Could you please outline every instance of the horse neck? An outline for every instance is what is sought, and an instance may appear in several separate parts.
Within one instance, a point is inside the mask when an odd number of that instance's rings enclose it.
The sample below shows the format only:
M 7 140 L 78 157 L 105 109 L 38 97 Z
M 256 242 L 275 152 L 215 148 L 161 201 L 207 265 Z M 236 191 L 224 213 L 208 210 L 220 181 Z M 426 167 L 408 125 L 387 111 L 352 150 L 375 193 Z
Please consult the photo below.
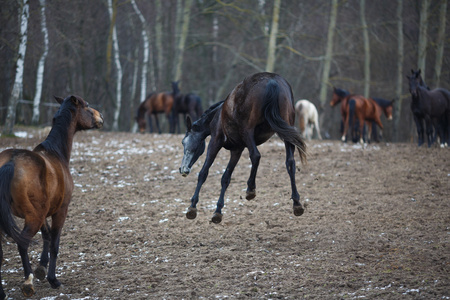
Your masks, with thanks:
M 67 119 L 60 117 L 55 119 L 55 121 L 49 134 L 45 140 L 34 149 L 34 151 L 42 151 L 54 156 L 55 156 L 62 161 L 68 166 L 70 160 L 74 135 L 76 131 L 76 125 L 72 122 L 68 123 Z

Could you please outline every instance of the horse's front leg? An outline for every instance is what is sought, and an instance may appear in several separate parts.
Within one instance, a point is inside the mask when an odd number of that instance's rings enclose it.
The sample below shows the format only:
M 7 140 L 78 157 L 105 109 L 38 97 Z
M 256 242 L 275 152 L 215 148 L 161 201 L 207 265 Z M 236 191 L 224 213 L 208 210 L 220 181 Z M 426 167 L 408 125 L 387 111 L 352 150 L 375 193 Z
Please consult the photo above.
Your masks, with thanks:
M 57 214 L 52 216 L 52 223 L 50 233 L 51 242 L 50 243 L 50 258 L 47 279 L 53 289 L 57 288 L 61 285 L 60 281 L 56 279 L 56 263 L 59 250 L 60 237 L 61 233 L 67 214 L 68 207 L 62 207 Z
M 1 267 L 3 260 L 3 253 L 2 246 L 1 241 L 2 243 L 2 238 L 0 235 L 0 299 L 2 300 L 7 298 L 6 294 L 3 289 L 1 273 Z
M 424 142 L 424 132 L 422 119 L 415 114 L 413 115 L 416 126 L 417 131 L 418 135 L 418 146 L 421 146 Z
M 426 128 L 426 132 L 428 147 L 431 147 L 434 141 L 433 136 L 433 128 L 434 130 L 433 124 L 430 118 L 426 116 L 425 121 Z M 436 129 L 436 133 L 439 133 L 439 126 L 438 126 L 434 129 Z
M 221 191 L 217 205 L 216 210 L 212 218 L 212 222 L 215 223 L 220 223 L 222 220 L 222 211 L 221 211 L 224 206 L 224 200 L 225 192 L 228 187 L 230 183 L 232 173 L 240 158 L 243 151 L 243 149 L 241 149 L 237 150 L 231 151 L 231 155 L 230 160 L 221 180 Z
M 341 140 L 342 142 L 346 142 L 346 137 L 349 126 L 349 114 L 347 114 L 343 124 L 343 130 Z
M 47 272 L 47 268 L 49 260 L 49 250 L 51 238 L 50 235 L 48 222 L 45 222 L 45 223 L 41 228 L 42 237 L 43 241 L 43 249 L 41 254 L 39 266 L 35 269 L 34 273 L 39 280 L 44 280 L 46 276 Z
M 194 194 L 191 199 L 191 204 L 186 213 L 186 217 L 189 219 L 195 219 L 197 215 L 197 210 L 196 206 L 199 200 L 199 193 L 204 182 L 205 182 L 209 172 L 209 169 L 214 161 L 218 153 L 222 146 L 215 140 L 214 141 L 212 137 L 208 147 L 206 159 L 202 168 L 200 172 L 199 172 L 197 185 Z

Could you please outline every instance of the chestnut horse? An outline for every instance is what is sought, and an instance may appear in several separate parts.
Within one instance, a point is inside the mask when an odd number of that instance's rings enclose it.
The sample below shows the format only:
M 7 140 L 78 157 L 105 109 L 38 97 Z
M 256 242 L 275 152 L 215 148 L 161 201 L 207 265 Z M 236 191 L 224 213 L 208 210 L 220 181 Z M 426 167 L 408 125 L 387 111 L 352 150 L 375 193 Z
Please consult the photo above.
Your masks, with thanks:
M 441 147 L 444 147 L 445 145 L 450 143 L 450 93 L 448 90 L 441 88 L 434 89 L 430 91 L 424 82 L 421 76 L 421 70 L 416 71 L 411 70 L 412 76 L 407 76 L 409 83 L 409 89 L 412 97 L 411 108 L 416 125 L 418 136 L 418 146 L 421 146 L 424 142 L 424 126 L 423 124 L 425 121 L 428 146 L 429 148 L 433 142 L 433 126 L 435 129 L 437 134 L 440 138 Z
M 33 274 L 28 255 L 28 246 L 35 234 L 41 229 L 43 241 L 43 248 L 39 266 L 34 273 L 38 279 L 43 280 L 46 275 L 47 264 L 49 263 L 47 279 L 52 288 L 57 288 L 62 284 L 56 279 L 55 269 L 62 228 L 66 218 L 74 186 L 73 180 L 70 173 L 69 164 L 74 135 L 77 131 L 95 128 L 101 128 L 103 124 L 103 117 L 98 111 L 92 108 L 81 98 L 77 96 L 70 96 L 64 99 L 55 97 L 61 105 L 53 119 L 53 125 L 48 137 L 31 151 L 22 149 L 8 149 L 0 153 L 0 231 L 11 237 L 17 243 L 24 268 L 25 282 L 22 286 L 22 292 L 27 297 L 34 295 Z M 21 233 L 12 215 L 25 219 L 23 229 Z M 6 295 L 1 284 L 1 274 L 0 276 L 0 299 L 5 299 Z M 3 259 L 3 254 L 0 242 L 0 267 Z M 51 227 L 47 221 L 48 217 L 52 218 Z
M 203 166 L 198 176 L 198 182 L 186 216 L 190 219 L 196 218 L 197 214 L 196 206 L 199 200 L 199 192 L 208 175 L 208 171 L 221 148 L 225 148 L 231 152 L 230 160 L 221 180 L 221 191 L 215 212 L 211 222 L 220 223 L 222 219 L 222 209 L 224 205 L 224 196 L 231 179 L 232 172 L 237 164 L 244 149 L 248 148 L 252 165 L 247 185 L 246 200 L 253 199 L 256 195 L 256 188 L 255 179 L 261 155 L 256 146 L 266 142 L 275 132 L 284 141 L 286 152 L 286 165 L 291 184 L 294 214 L 298 216 L 302 215 L 304 210 L 299 200 L 300 196 L 297 190 L 295 180 L 295 147 L 299 151 L 302 162 L 306 159 L 306 146 L 300 134 L 294 126 L 295 119 L 294 102 L 291 87 L 285 79 L 276 74 L 263 72 L 255 74 L 246 78 L 233 89 L 226 99 L 210 107 L 197 121 L 192 124 L 190 117 L 187 117 L 187 132 L 182 142 L 184 149 L 184 154 L 179 172 L 186 177 L 190 172 L 193 165 L 203 153 L 205 149 L 205 140 L 207 136 L 211 135 L 206 158 Z
M 309 140 L 312 138 L 314 129 L 315 127 L 319 140 L 323 140 L 320 132 L 318 111 L 313 103 L 305 99 L 296 102 L 295 107 L 296 114 L 299 120 L 299 126 L 300 130 L 305 138 Z
M 202 107 L 201 98 L 197 95 L 193 93 L 181 94 L 178 85 L 179 81 L 176 82 L 172 82 L 172 89 L 173 89 L 172 93 L 174 97 L 173 116 L 174 118 L 175 128 L 180 134 L 179 114 L 183 114 L 183 118 L 185 121 L 188 114 L 194 122 L 202 115 L 203 111 Z
M 152 115 L 154 116 L 157 129 L 161 135 L 161 130 L 159 124 L 158 113 L 164 113 L 169 123 L 169 132 L 172 133 L 174 132 L 174 119 L 172 114 L 172 110 L 174 103 L 174 98 L 172 93 L 168 92 L 162 92 L 160 93 L 150 93 L 142 103 L 138 106 L 136 120 L 138 124 L 139 130 L 143 134 L 146 130 L 146 124 L 148 121 L 149 127 L 149 131 L 153 133 Z

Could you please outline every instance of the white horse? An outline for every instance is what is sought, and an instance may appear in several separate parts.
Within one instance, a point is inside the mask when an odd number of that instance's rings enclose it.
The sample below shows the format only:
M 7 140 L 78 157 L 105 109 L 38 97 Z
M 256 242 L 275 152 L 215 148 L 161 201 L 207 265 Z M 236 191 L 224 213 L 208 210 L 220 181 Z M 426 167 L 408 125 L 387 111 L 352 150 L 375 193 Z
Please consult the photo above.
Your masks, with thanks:
M 311 140 L 313 133 L 315 127 L 319 139 L 322 140 L 320 132 L 318 113 L 316 108 L 314 104 L 307 100 L 303 99 L 296 102 L 295 107 L 296 114 L 299 120 L 299 127 L 301 132 L 303 136 L 309 140 Z

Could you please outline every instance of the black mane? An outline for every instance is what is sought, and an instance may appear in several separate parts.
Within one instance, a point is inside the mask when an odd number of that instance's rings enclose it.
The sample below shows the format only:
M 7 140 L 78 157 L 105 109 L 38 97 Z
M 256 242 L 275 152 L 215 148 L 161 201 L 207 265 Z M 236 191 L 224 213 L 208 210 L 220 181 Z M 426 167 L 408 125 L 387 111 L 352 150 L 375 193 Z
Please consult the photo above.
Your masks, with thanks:
M 346 96 L 350 95 L 350 94 L 347 90 L 338 88 L 335 88 L 335 91 L 338 96 L 342 98 L 346 97 Z
M 203 129 L 205 125 L 209 124 L 212 120 L 212 119 L 215 115 L 216 111 L 221 108 L 225 100 L 223 100 L 214 104 L 207 109 L 196 122 L 193 123 L 193 129 L 197 131 Z
M 45 151 L 53 154 L 57 156 L 64 161 L 69 162 L 70 158 L 69 148 L 67 143 L 68 137 L 68 128 L 72 120 L 72 112 L 76 111 L 76 107 L 74 103 L 70 100 L 66 99 L 61 105 L 59 109 L 53 118 L 53 123 L 52 128 L 49 134 L 45 140 L 41 143 L 35 147 L 34 151 Z

